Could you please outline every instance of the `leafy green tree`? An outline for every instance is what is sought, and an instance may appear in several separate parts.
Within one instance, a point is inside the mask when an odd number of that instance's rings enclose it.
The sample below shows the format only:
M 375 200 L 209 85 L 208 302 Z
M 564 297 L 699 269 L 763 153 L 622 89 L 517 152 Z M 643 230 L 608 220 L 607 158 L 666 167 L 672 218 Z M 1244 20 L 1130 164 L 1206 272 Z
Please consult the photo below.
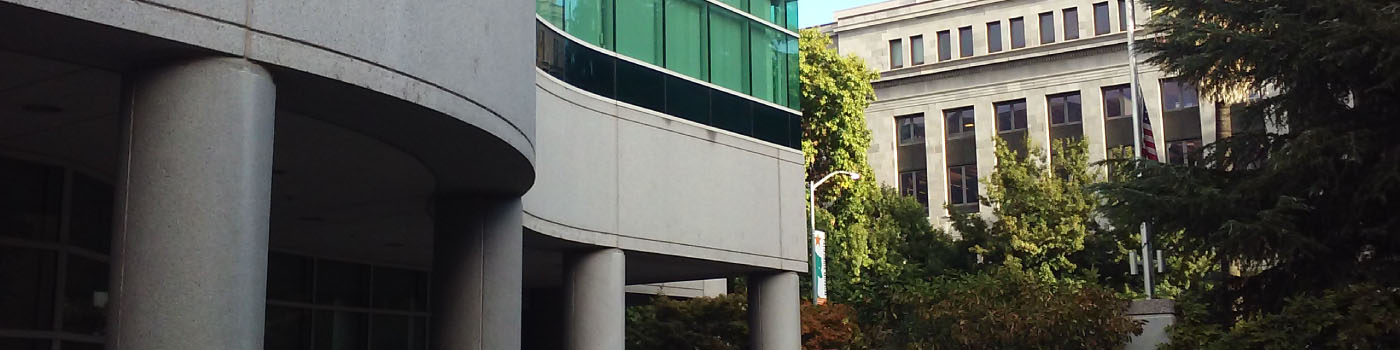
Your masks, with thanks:
M 953 215 L 953 225 L 963 236 L 962 244 L 989 263 L 1013 269 L 1030 271 L 1042 277 L 1097 281 L 1100 268 L 1123 273 L 1121 259 L 1129 250 L 1128 236 L 1122 232 L 1104 229 L 1095 219 L 1095 210 L 1098 199 L 1087 187 L 1098 178 L 1090 168 L 1086 154 L 1087 144 L 1083 141 L 1057 141 L 1052 162 L 1046 164 L 1043 151 L 1032 145 L 1026 152 L 1016 152 L 1003 140 L 997 137 L 995 153 L 997 158 L 994 172 L 983 179 L 986 186 L 981 202 L 992 208 L 992 218 L 984 218 L 975 213 Z
M 650 305 L 635 306 L 628 308 L 626 316 L 626 349 L 633 350 L 676 349 L 715 350 L 737 350 L 746 348 L 748 333 L 746 296 L 742 294 L 728 294 L 721 296 L 678 300 L 663 296 L 656 296 Z
M 872 235 L 868 228 L 868 198 L 880 189 L 868 176 L 873 174 L 866 160 L 870 137 L 863 111 L 875 97 L 870 82 L 879 77 L 860 57 L 839 55 L 831 46 L 830 39 L 818 31 L 809 29 L 801 32 L 799 45 L 804 137 L 802 142 L 806 161 L 808 182 L 816 181 L 833 171 L 844 170 L 867 175 L 863 180 L 851 181 L 845 177 L 836 177 L 818 190 L 816 201 L 819 207 L 818 228 L 827 232 L 827 277 L 836 284 L 827 287 L 833 299 L 841 297 L 843 290 L 838 281 L 858 281 L 863 271 L 885 264 L 882 245 L 885 241 Z
M 1130 336 L 1141 332 L 1140 324 L 1125 317 L 1127 301 L 1120 299 L 1109 289 L 1065 281 L 1045 280 L 1040 276 L 1005 267 L 1000 267 L 974 274 L 938 278 L 902 301 L 913 311 L 915 330 L 906 348 L 927 349 L 1122 349 Z

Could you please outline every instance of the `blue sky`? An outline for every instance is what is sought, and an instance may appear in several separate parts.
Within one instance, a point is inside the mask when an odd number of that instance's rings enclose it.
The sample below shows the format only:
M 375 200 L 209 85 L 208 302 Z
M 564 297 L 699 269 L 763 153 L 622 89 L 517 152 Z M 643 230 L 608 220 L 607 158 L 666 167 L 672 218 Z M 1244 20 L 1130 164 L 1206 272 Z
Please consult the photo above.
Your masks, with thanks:
M 834 21 L 833 14 L 835 11 L 878 2 L 884 0 L 799 0 L 799 27 L 804 28 L 816 25 L 829 23 Z

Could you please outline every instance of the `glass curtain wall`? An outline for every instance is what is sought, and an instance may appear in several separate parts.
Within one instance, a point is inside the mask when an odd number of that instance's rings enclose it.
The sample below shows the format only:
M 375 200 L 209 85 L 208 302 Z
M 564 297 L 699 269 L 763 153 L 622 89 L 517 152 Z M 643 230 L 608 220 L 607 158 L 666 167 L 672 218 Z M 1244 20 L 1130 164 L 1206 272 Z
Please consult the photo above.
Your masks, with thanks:
M 720 0 L 721 5 L 699 0 L 536 0 L 536 11 L 543 19 L 580 40 L 671 71 L 793 109 L 799 109 L 797 38 L 779 28 L 796 31 L 797 9 L 795 0 Z

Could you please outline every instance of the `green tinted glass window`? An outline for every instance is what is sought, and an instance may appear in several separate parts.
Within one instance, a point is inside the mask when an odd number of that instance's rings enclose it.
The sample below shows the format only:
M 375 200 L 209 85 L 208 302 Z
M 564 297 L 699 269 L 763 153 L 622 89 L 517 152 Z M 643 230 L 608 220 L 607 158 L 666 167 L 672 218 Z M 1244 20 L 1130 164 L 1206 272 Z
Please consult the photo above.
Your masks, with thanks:
M 773 8 L 771 5 L 771 0 L 750 0 L 747 11 L 751 14 L 759 18 L 772 22 Z
M 624 55 L 658 65 L 662 65 L 662 19 L 662 0 L 615 0 L 617 4 L 616 13 L 616 51 Z
M 786 25 L 787 29 L 794 31 L 798 31 L 798 2 L 795 0 L 788 0 L 786 3 L 786 9 L 785 13 L 786 17 Z
M 793 109 L 800 109 L 800 92 L 799 49 L 798 39 L 793 37 L 787 37 L 787 48 L 784 53 L 787 58 L 788 63 L 785 70 L 787 75 L 788 82 L 787 87 L 788 91 L 787 106 Z
M 665 15 L 665 66 L 673 71 L 703 80 L 707 79 L 706 48 L 705 43 L 706 35 L 704 18 L 707 7 L 704 2 L 691 0 L 666 0 Z
M 783 33 L 765 26 L 755 25 L 751 27 L 750 48 L 752 58 L 751 65 L 752 96 L 782 105 L 786 104 L 787 91 L 786 87 L 787 83 L 786 65 L 787 37 Z
M 564 10 L 564 0 L 536 0 L 536 12 L 547 21 L 557 27 L 562 28 L 564 24 Z
M 709 18 L 710 82 L 737 91 L 745 93 L 749 92 L 747 81 L 749 66 L 747 60 L 748 40 L 747 20 L 722 9 L 716 8 L 710 10 Z
M 746 0 L 718 0 L 721 2 L 734 7 L 738 9 L 743 10 L 747 9 L 747 5 L 748 1 Z
M 587 42 L 610 49 L 612 48 L 612 32 L 613 26 L 612 19 L 612 0 L 565 0 L 564 7 L 564 29 L 567 33 Z

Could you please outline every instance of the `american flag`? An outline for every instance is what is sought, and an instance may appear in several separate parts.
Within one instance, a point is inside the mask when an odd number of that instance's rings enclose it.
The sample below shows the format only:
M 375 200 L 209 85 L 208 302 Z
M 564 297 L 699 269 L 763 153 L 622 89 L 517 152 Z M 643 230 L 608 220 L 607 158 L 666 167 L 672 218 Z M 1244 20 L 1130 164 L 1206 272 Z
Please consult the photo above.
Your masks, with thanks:
M 1141 122 L 1141 157 L 1154 161 L 1158 161 L 1158 157 L 1153 136 L 1153 129 L 1150 122 L 1150 118 L 1147 112 L 1146 103 L 1140 89 L 1137 90 L 1137 101 L 1139 101 Z

